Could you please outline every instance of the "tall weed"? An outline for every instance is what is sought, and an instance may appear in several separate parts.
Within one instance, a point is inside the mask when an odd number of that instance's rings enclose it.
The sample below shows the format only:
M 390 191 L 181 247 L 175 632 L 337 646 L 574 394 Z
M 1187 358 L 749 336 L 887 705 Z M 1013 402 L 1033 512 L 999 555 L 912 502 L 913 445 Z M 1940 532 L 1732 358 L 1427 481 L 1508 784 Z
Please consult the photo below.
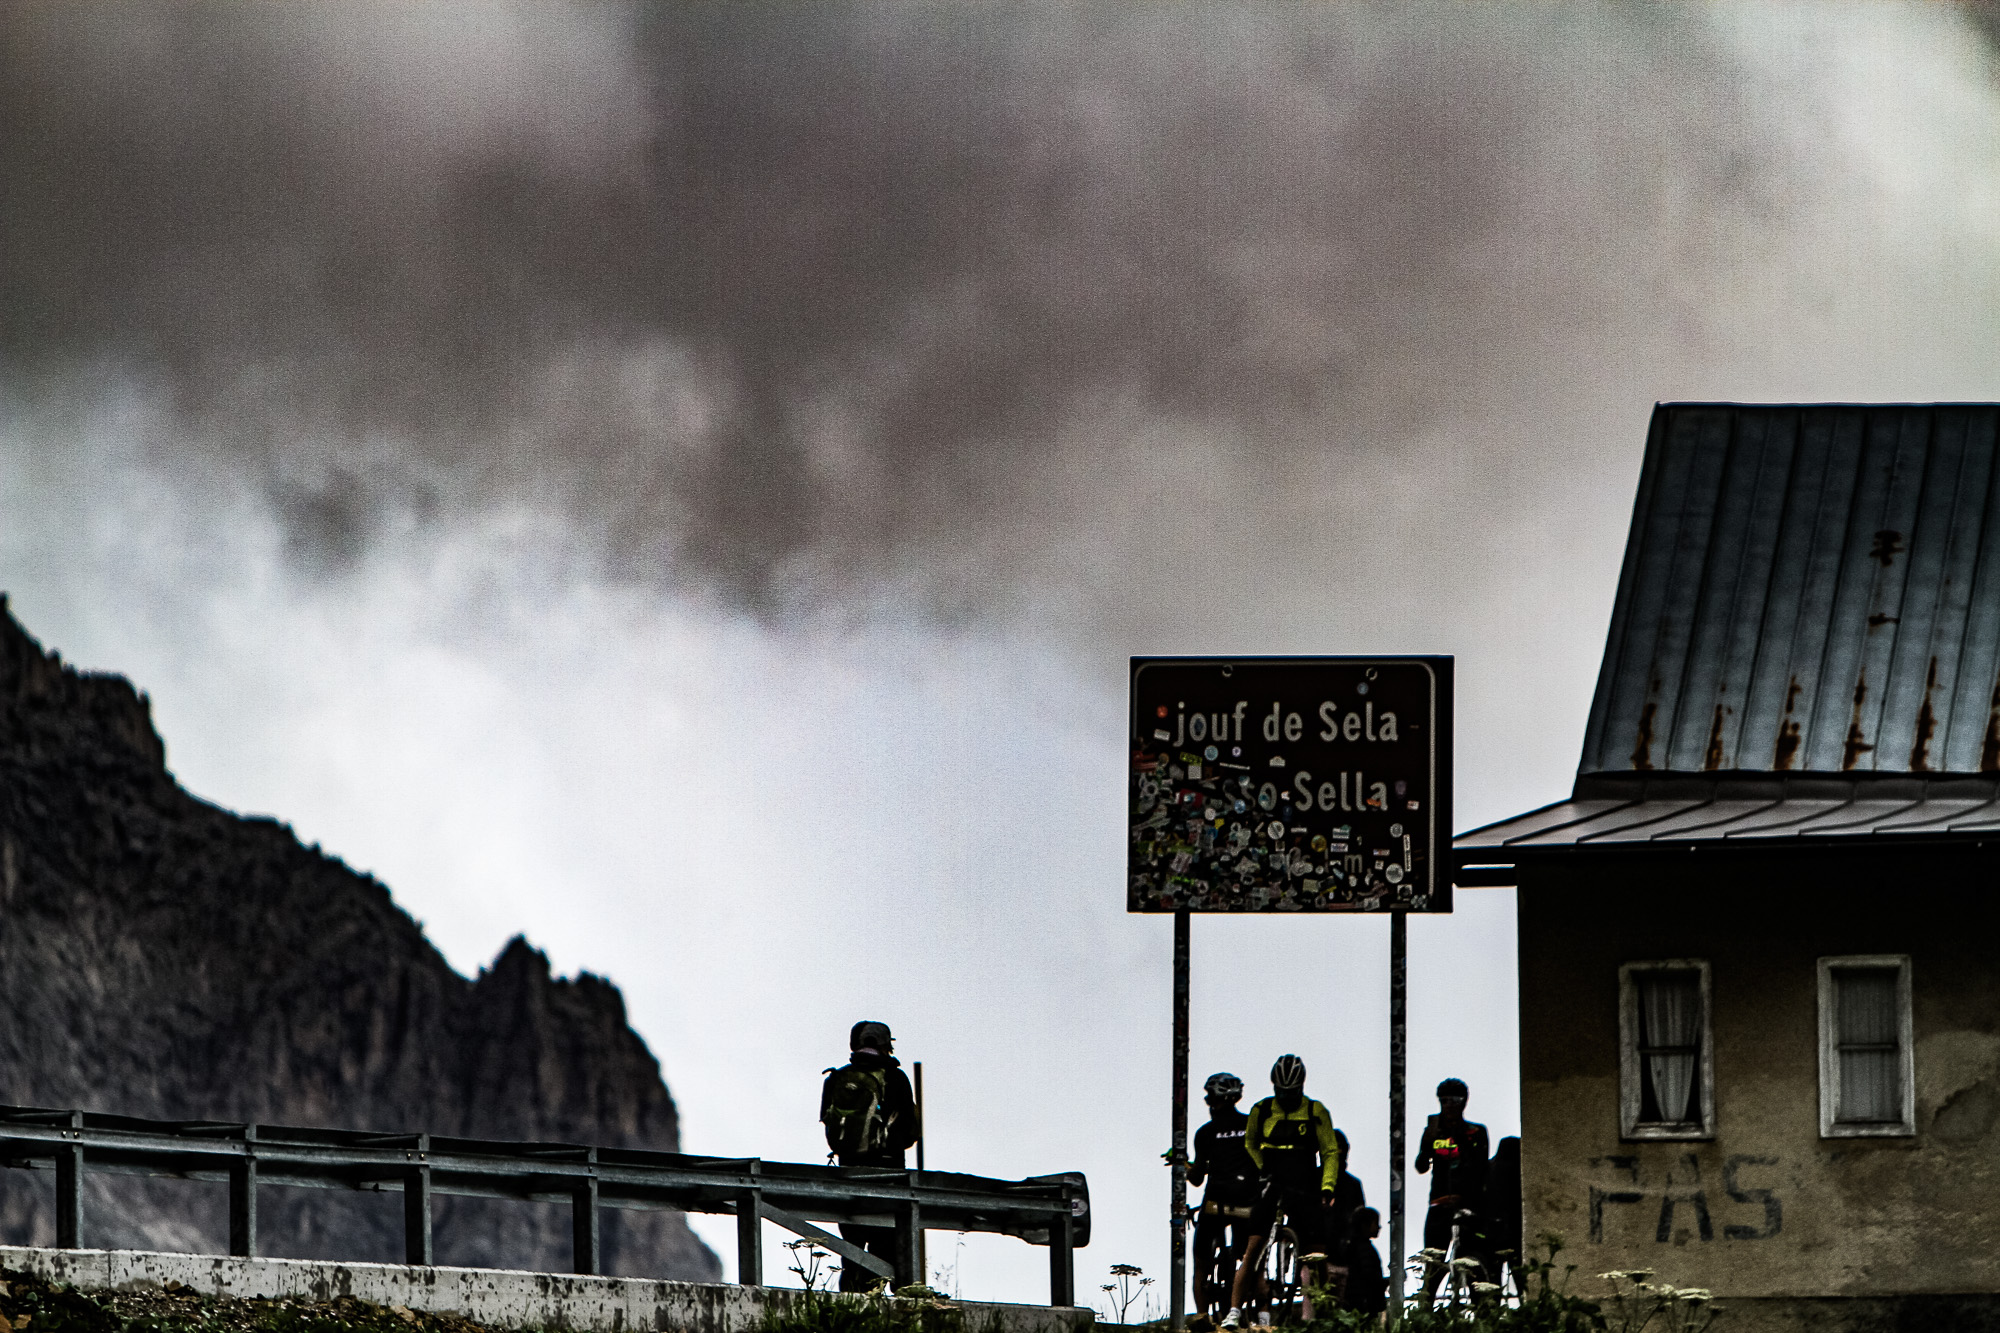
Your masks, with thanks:
M 1552 1233 L 1541 1237 L 1542 1256 L 1520 1263 L 1523 1292 L 1511 1298 L 1497 1285 L 1481 1282 L 1471 1284 L 1470 1299 L 1461 1304 L 1409 1307 L 1395 1326 L 1399 1333 L 1705 1333 L 1719 1313 L 1706 1290 L 1654 1282 L 1651 1271 L 1636 1270 L 1599 1275 L 1612 1287 L 1607 1297 L 1587 1298 L 1568 1291 L 1576 1266 L 1558 1264 L 1563 1238 Z M 1304 1326 L 1303 1333 L 1381 1333 L 1382 1317 L 1334 1308 Z

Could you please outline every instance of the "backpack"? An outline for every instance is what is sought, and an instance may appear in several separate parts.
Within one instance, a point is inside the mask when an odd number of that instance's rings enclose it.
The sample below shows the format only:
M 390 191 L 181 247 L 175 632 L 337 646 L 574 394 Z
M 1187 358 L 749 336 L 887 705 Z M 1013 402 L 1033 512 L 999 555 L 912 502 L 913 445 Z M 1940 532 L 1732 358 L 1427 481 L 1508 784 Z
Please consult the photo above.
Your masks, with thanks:
M 869 1154 L 881 1150 L 889 1138 L 889 1114 L 886 1107 L 887 1082 L 885 1072 L 877 1069 L 863 1069 L 850 1064 L 836 1069 L 828 1069 L 821 1116 L 829 1148 L 836 1157 L 844 1158 Z

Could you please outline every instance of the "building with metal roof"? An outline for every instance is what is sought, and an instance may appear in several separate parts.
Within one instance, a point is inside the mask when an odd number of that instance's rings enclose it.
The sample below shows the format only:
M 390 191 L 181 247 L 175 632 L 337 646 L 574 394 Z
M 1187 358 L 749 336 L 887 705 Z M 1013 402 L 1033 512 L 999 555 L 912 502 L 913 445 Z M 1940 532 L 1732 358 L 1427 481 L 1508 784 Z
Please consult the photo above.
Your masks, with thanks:
M 1784 405 L 1661 404 L 1654 416 L 1607 646 L 1572 799 L 1459 837 L 1460 883 L 1511 882 L 1513 863 L 1561 849 L 1664 842 L 1843 840 L 1862 836 L 1946 840 L 2000 836 L 2000 405 Z
M 1762 405 L 1686 403 L 1655 408 L 1609 635 L 1571 798 L 1457 837 L 1455 883 L 1518 888 L 1524 1234 L 1563 1232 L 1583 1273 L 1652 1268 L 1664 1282 L 1712 1289 L 1737 1330 L 2000 1328 L 2000 978 L 1988 901 L 2000 879 L 2000 404 Z

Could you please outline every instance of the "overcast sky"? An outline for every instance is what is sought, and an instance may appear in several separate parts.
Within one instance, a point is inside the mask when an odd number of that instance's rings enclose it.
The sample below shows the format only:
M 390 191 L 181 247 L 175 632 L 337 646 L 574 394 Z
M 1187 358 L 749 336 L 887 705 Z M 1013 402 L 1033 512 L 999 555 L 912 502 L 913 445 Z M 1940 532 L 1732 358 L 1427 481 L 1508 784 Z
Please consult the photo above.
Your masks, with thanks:
M 687 1150 L 814 1160 L 817 1083 L 857 1017 L 884 1018 L 927 1072 L 932 1164 L 1008 1176 L 1086 1169 L 1099 1210 L 1083 1290 L 1116 1261 L 1165 1272 L 1169 923 L 1123 913 L 1124 680 L 1129 653 L 1455 653 L 1459 661 L 1458 823 L 1465 828 L 1563 796 L 1579 749 L 1651 404 L 1669 398 L 1912 400 L 2000 397 L 2000 80 L 1977 10 L 1948 6 L 623 6 L 5 6 L 0 105 L 0 586 L 48 644 L 149 689 L 175 772 L 198 795 L 268 813 L 386 882 L 467 973 L 521 930 L 557 963 L 616 979 L 681 1104 Z M 1194 1076 L 1231 1068 L 1257 1089 L 1276 1055 L 1294 1050 L 1350 1135 L 1371 1201 L 1386 1199 L 1386 928 L 1379 919 L 1197 921 Z M 1511 891 L 1486 890 L 1412 929 L 1412 1115 L 1438 1077 L 1463 1074 L 1495 1136 L 1517 1131 Z M 1045 1300 L 1043 1253 L 991 1238 L 967 1242 L 957 1276 L 967 1296 Z M 728 1260 L 730 1222 L 697 1223 Z

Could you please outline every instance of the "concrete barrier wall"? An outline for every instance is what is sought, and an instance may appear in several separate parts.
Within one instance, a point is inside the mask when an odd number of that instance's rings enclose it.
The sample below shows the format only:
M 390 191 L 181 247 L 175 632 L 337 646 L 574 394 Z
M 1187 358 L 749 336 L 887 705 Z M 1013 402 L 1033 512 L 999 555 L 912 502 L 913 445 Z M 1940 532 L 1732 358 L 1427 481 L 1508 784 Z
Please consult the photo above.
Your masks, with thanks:
M 332 1301 L 343 1297 L 426 1312 L 453 1313 L 499 1330 L 553 1329 L 584 1333 L 753 1333 L 772 1303 L 793 1299 L 784 1289 L 495 1270 L 146 1252 L 0 1247 L 0 1265 L 89 1291 L 158 1289 L 173 1281 L 204 1296 Z M 1089 1309 L 953 1301 L 950 1312 L 925 1309 L 920 1324 L 927 1333 L 1084 1333 L 1095 1320 Z

